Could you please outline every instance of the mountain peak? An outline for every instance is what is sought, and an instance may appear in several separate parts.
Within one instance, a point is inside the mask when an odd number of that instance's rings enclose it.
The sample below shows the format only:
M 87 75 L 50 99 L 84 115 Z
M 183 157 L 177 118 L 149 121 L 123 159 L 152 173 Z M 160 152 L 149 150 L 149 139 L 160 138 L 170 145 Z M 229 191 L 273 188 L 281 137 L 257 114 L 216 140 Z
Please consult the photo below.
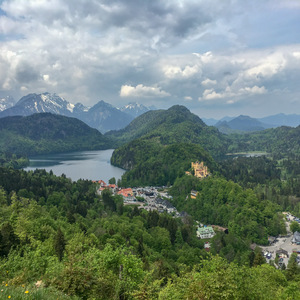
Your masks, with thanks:
M 120 108 L 120 111 L 124 112 L 134 117 L 137 117 L 146 112 L 150 110 L 150 109 L 142 104 L 135 102 L 131 102 L 126 105 Z

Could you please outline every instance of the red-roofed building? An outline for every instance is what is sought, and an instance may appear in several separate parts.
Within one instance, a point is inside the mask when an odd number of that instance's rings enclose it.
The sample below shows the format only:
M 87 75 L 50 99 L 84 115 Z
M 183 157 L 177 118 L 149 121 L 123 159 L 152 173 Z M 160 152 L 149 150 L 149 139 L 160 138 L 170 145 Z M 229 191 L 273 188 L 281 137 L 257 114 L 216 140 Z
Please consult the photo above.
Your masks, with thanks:
M 121 190 L 117 192 L 117 194 L 123 196 L 124 198 L 131 199 L 133 198 L 133 192 L 131 188 L 127 188 L 125 189 L 121 189 Z
M 100 180 L 96 183 L 100 184 L 100 187 L 105 187 L 108 185 L 102 180 Z

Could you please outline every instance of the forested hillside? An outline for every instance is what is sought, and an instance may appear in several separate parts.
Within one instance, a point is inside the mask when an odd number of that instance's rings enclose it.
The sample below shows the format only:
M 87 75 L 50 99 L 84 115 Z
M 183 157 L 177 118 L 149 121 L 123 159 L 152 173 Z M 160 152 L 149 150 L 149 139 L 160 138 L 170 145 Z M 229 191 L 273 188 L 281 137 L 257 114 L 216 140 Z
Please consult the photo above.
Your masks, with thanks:
M 116 138 L 119 143 L 129 142 L 135 139 L 140 138 L 150 143 L 158 142 L 162 145 L 168 145 L 176 143 L 190 143 L 199 144 L 214 157 L 218 157 L 226 153 L 227 145 L 227 140 L 226 136 L 218 132 L 216 128 L 208 126 L 197 116 L 191 113 L 186 107 L 177 105 L 166 110 L 150 111 L 138 117 L 124 129 L 116 132 L 109 132 L 107 136 Z
M 28 155 L 48 153 L 85 150 L 106 149 L 112 148 L 112 142 L 95 129 L 91 128 L 81 121 L 73 118 L 50 114 L 51 113 L 42 113 L 24 117 L 19 116 L 0 118 L 0 152 L 7 152 L 17 154 Z
M 249 133 L 240 135 L 231 135 L 230 138 L 231 142 L 228 148 L 228 152 L 255 151 L 265 151 L 269 153 L 280 155 L 291 154 L 295 154 L 300 155 L 300 126 L 295 128 L 291 127 L 282 126 L 274 129 L 266 129 L 266 130 L 253 133 Z
M 138 139 L 123 146 L 114 151 L 111 161 L 115 165 L 120 166 L 129 170 L 122 177 L 122 186 L 168 185 L 172 184 L 176 178 L 184 175 L 185 171 L 190 170 L 192 161 L 202 160 L 209 168 L 211 172 L 217 170 L 217 166 L 212 158 L 199 144 L 177 143 L 164 146 L 159 143 L 150 143 L 146 140 Z
M 237 185 L 223 180 L 196 182 L 196 187 L 203 192 L 200 203 L 196 205 L 194 215 L 202 210 L 201 206 L 209 195 L 216 198 L 216 202 L 209 204 L 229 213 L 219 216 L 228 220 L 233 233 L 226 236 L 217 233 L 212 251 L 221 255 L 212 256 L 203 250 L 203 242 L 196 238 L 194 223 L 191 217 L 177 218 L 155 212 L 148 213 L 129 206 L 124 206 L 119 196 L 112 196 L 109 191 L 103 193 L 101 200 L 95 193 L 95 184 L 85 180 L 73 182 L 63 176 L 57 177 L 42 170 L 28 173 L 11 169 L 0 168 L 0 240 L 0 263 L 1 293 L 5 298 L 40 297 L 47 299 L 72 299 L 226 299 L 295 299 L 299 298 L 299 268 L 291 261 L 286 271 L 278 270 L 269 265 L 265 265 L 258 251 L 252 252 L 248 247 L 248 243 L 255 237 L 252 233 L 263 224 L 254 225 L 254 218 L 262 219 L 266 218 L 273 222 L 271 213 L 276 213 L 276 206 L 268 206 L 263 209 L 264 203 L 258 203 L 254 195 L 249 191 L 244 191 Z M 232 225 L 236 222 L 245 222 L 242 226 L 239 235 Z M 173 189 L 180 194 L 184 193 L 180 190 L 178 181 Z M 213 218 L 218 218 L 217 213 L 213 213 Z M 226 200 L 230 206 L 226 210 Z
M 215 128 L 206 126 L 201 119 L 182 106 L 174 106 L 165 111 L 150 111 L 139 117 L 121 132 L 108 135 L 116 137 L 122 142 L 122 138 L 129 139 L 139 135 L 139 138 L 125 144 L 114 151 L 111 161 L 113 164 L 129 170 L 123 177 L 122 185 L 172 184 L 177 177 L 183 175 L 190 167 L 191 161 L 203 159 L 212 170 L 216 170 L 216 165 L 213 161 L 213 157 L 221 157 L 226 153 L 227 145 L 227 141 L 226 136 L 218 132 Z

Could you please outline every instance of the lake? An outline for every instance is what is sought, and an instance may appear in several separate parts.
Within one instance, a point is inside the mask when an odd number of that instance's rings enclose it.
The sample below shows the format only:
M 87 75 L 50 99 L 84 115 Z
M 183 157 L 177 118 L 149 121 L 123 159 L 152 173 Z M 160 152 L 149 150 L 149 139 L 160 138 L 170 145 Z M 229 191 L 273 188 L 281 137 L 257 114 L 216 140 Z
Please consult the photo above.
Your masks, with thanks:
M 256 157 L 265 156 L 269 156 L 269 153 L 262 151 L 250 151 L 248 152 L 229 153 L 225 154 L 229 157 Z
M 108 150 L 86 151 L 41 155 L 30 158 L 30 163 L 29 167 L 23 169 L 26 171 L 38 169 L 45 169 L 48 173 L 51 169 L 55 175 L 60 176 L 63 174 L 75 181 L 79 179 L 99 180 L 103 180 L 107 183 L 110 178 L 115 177 L 116 180 L 120 179 L 125 170 L 115 167 L 110 164 L 110 159 L 113 152 L 113 148 Z

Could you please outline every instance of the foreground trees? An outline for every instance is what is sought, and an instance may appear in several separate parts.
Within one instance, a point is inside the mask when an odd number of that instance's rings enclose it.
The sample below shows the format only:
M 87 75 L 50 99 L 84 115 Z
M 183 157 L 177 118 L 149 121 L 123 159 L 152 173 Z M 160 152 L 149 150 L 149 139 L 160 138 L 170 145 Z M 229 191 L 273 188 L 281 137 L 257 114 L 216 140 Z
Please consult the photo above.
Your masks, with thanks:
M 46 299 L 66 298 L 66 294 L 75 299 L 271 299 L 299 299 L 299 268 L 293 260 L 284 272 L 264 263 L 259 256 L 260 252 L 254 253 L 249 249 L 250 240 L 263 240 L 268 230 L 281 230 L 281 219 L 278 214 L 279 207 L 267 201 L 262 202 L 249 190 L 244 190 L 238 185 L 221 178 L 209 178 L 200 182 L 190 177 L 183 177 L 177 180 L 173 188 L 174 199 L 178 206 L 190 211 L 190 216 L 175 218 L 169 215 L 143 211 L 124 205 L 119 198 L 106 191 L 100 199 L 95 193 L 96 187 L 92 182 L 82 180 L 72 182 L 64 176 L 58 177 L 44 171 L 26 172 L 9 169 L 0 169 L 0 209 L 0 281 L 7 297 L 13 292 L 15 298 L 27 288 L 28 293 L 39 293 Z M 227 224 L 230 229 L 229 235 L 219 232 L 211 241 L 211 252 L 207 253 L 204 249 L 203 241 L 197 239 L 195 234 L 196 230 L 192 216 L 223 225 Z M 200 193 L 196 199 L 185 199 L 191 188 L 196 188 Z

